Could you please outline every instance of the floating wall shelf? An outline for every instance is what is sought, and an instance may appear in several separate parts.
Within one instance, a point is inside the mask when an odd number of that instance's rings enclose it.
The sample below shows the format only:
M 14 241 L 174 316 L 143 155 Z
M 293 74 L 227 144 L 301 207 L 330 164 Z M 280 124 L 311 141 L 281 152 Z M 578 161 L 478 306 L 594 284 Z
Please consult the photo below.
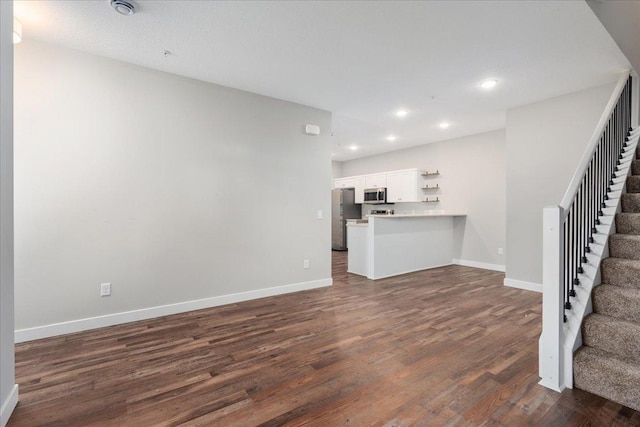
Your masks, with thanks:
M 436 190 L 440 189 L 439 184 L 437 184 L 434 186 L 425 185 L 424 187 L 420 187 L 424 190 Z
M 436 170 L 436 172 L 432 172 L 424 171 L 426 172 L 422 174 L 422 176 L 427 177 L 431 177 L 440 175 L 439 170 Z

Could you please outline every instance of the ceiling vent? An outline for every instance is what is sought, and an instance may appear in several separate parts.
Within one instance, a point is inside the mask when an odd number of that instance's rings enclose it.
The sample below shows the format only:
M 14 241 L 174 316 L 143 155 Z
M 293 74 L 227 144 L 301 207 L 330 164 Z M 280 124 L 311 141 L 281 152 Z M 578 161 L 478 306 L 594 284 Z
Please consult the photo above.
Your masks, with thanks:
M 111 6 L 120 14 L 129 16 L 134 14 L 137 9 L 134 3 L 124 0 L 110 0 Z

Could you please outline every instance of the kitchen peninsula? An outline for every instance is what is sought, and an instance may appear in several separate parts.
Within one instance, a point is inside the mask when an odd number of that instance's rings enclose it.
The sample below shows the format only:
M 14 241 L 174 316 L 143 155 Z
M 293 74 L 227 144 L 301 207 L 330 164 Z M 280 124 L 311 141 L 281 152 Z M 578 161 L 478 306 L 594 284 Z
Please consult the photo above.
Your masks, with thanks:
M 454 232 L 454 217 L 461 217 L 465 214 L 434 211 L 433 213 L 384 215 L 369 215 L 369 223 L 347 223 L 349 248 L 348 259 L 348 272 L 365 276 L 370 279 L 378 279 L 451 264 L 453 260 Z

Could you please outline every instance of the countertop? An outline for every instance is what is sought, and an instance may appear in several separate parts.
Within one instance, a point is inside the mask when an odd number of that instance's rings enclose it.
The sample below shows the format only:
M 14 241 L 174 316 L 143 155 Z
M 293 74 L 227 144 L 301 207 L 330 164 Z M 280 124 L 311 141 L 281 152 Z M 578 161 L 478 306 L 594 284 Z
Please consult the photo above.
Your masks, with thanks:
M 368 217 L 383 218 L 402 218 L 423 217 L 439 217 L 462 216 L 466 216 L 466 214 L 462 213 L 437 212 L 436 212 L 432 213 L 412 214 L 373 214 L 367 215 Z

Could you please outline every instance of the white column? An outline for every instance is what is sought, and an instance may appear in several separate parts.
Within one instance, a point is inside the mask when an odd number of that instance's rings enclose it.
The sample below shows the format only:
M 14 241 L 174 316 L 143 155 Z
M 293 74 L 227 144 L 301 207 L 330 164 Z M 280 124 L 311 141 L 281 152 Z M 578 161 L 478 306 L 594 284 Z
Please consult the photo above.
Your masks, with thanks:
M 566 386 L 564 380 L 563 323 L 564 309 L 563 311 L 564 297 L 563 285 L 564 261 L 563 253 L 564 239 L 563 226 L 564 210 L 559 206 L 544 207 L 543 214 L 543 285 L 542 332 L 539 342 L 539 374 L 541 378 L 539 384 L 556 391 L 562 391 Z
M 13 1 L 0 1 L 0 426 L 5 426 L 18 401 L 18 387 L 15 383 L 14 338 L 14 302 L 13 259 L 13 46 L 12 42 L 13 22 Z
M 640 80 L 636 74 L 632 73 L 630 77 L 632 78 L 632 90 L 631 97 L 632 101 L 631 122 L 631 127 L 636 128 L 640 121 Z

